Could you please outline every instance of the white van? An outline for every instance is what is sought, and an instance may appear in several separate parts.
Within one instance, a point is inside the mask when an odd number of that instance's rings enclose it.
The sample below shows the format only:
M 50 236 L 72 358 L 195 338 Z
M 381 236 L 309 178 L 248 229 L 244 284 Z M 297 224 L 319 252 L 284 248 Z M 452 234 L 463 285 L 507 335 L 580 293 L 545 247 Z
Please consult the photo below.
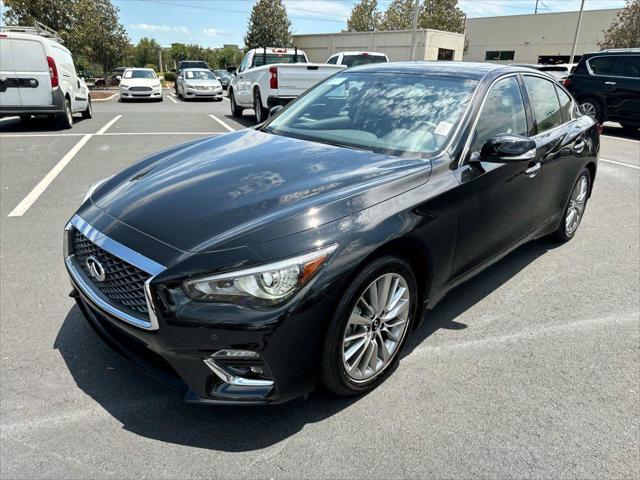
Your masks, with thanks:
M 92 110 L 89 91 L 83 79 L 77 75 L 71 53 L 63 46 L 57 33 L 41 24 L 37 23 L 34 27 L 5 26 L 0 28 L 0 117 L 19 115 L 23 120 L 33 115 L 47 115 L 51 118 L 55 118 L 62 128 L 71 128 L 73 124 L 73 113 L 81 113 L 84 118 L 91 118 Z
M 327 64 L 345 65 L 347 68 L 374 63 L 386 63 L 390 61 L 385 53 L 371 52 L 346 51 L 344 52 L 339 52 L 333 55 L 327 60 Z

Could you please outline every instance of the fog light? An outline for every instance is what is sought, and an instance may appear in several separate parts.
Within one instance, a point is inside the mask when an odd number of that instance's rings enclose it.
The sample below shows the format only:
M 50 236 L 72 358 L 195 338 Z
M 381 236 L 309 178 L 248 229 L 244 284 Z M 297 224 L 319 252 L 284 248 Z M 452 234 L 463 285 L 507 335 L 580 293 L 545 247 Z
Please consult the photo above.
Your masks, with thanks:
M 244 350 L 220 350 L 212 355 L 213 358 L 259 358 L 258 353 L 252 351 Z

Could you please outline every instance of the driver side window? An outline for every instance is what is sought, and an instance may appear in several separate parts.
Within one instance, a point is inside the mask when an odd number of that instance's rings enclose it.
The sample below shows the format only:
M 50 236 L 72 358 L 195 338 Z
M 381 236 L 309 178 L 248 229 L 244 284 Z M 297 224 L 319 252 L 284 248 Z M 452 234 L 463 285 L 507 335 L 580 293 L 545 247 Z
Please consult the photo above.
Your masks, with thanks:
M 491 88 L 486 97 L 476 125 L 470 150 L 471 153 L 479 152 L 485 142 L 491 138 L 501 134 L 510 134 L 527 135 L 527 125 L 523 99 L 518 82 L 515 76 L 511 76 L 496 82 Z
M 250 55 L 251 54 L 247 53 L 241 62 L 239 67 L 238 70 L 240 72 L 244 71 L 247 67 L 248 61 Z

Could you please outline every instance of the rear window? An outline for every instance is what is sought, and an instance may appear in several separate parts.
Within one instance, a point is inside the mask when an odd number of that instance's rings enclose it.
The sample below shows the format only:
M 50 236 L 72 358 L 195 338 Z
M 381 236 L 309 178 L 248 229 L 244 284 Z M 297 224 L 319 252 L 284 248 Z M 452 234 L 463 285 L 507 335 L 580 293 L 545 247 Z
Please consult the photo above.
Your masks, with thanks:
M 203 61 L 191 61 L 193 62 L 185 61 L 181 61 L 179 67 L 180 69 L 197 68 L 203 68 L 208 69 L 208 65 Z
M 588 64 L 590 69 L 593 74 L 598 75 L 613 75 L 617 74 L 616 67 L 619 57 L 617 56 L 604 56 L 600 57 L 595 57 L 588 60 Z
M 14 62 L 14 67 L 17 72 L 37 72 L 48 71 L 48 68 L 44 51 L 40 42 L 24 39 L 12 39 L 13 56 Z
M 253 62 L 253 66 L 258 67 L 264 65 L 284 63 L 284 64 L 299 63 L 307 63 L 306 59 L 303 55 L 297 54 L 297 62 L 295 54 L 273 54 L 267 53 L 265 56 L 262 52 L 258 52 L 254 55 Z
M 361 54 L 359 55 L 345 55 L 342 60 L 342 64 L 348 67 L 352 67 L 362 65 L 376 63 L 386 63 L 387 59 L 383 56 L 379 55 L 365 55 Z

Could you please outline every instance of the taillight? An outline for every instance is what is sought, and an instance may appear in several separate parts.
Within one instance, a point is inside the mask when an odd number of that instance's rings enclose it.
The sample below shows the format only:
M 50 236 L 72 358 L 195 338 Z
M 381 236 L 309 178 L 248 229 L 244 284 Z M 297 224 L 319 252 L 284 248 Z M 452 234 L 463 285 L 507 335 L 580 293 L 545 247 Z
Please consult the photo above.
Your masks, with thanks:
M 570 78 L 567 78 L 563 80 L 563 86 L 567 87 L 569 86 L 571 82 Z
M 270 76 L 270 88 L 273 89 L 277 89 L 278 87 L 278 80 L 277 67 L 271 67 L 269 68 Z
M 49 56 L 47 56 L 47 60 L 48 64 L 52 88 L 58 87 L 59 85 L 59 79 L 57 69 L 55 62 L 53 58 Z

